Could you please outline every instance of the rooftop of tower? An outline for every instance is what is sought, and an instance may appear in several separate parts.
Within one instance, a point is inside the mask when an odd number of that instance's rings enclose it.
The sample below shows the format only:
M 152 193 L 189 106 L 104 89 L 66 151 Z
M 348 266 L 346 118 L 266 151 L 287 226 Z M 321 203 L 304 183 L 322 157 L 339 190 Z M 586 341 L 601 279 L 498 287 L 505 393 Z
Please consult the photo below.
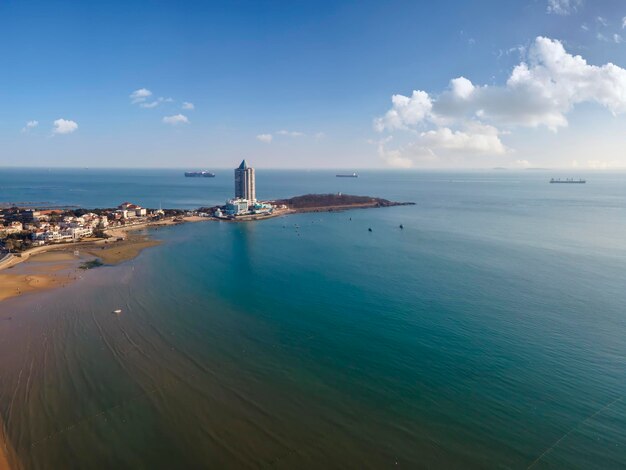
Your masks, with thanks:
M 241 163 L 239 167 L 237 168 L 240 169 L 247 169 L 248 167 L 246 160 L 244 158 Z

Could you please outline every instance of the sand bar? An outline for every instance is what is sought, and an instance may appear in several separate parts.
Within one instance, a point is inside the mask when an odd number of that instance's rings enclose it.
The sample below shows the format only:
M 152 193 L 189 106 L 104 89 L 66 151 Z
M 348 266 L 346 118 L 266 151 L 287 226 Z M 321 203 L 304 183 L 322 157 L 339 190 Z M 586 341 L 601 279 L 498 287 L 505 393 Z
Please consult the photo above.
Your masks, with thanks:
M 27 257 L 19 258 L 0 273 L 0 301 L 13 297 L 53 288 L 62 287 L 77 278 L 80 264 L 98 258 L 106 265 L 114 265 L 134 258 L 140 254 L 143 249 L 157 245 L 161 243 L 146 236 L 133 234 L 127 236 L 123 241 L 82 243 L 44 247 L 49 250 L 31 250 Z M 18 268 L 17 263 L 22 263 Z

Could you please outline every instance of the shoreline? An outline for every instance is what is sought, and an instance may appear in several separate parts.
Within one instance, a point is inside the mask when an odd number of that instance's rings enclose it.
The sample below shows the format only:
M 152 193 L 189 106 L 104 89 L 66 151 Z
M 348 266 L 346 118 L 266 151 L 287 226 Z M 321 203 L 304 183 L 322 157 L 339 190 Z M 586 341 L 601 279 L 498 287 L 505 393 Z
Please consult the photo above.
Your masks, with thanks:
M 94 238 L 71 242 L 34 247 L 0 261 L 0 301 L 15 297 L 50 289 L 62 287 L 78 278 L 78 269 L 86 269 L 78 264 L 80 260 L 84 263 L 97 258 L 105 265 L 116 265 L 137 257 L 144 249 L 159 245 L 160 241 L 151 238 L 150 234 L 137 235 L 132 232 L 154 228 L 173 226 L 182 224 L 208 221 L 236 223 L 257 221 L 301 213 L 324 212 L 341 212 L 354 209 L 365 209 L 409 205 L 413 203 L 390 203 L 382 206 L 377 199 L 371 202 L 303 207 L 288 207 L 279 209 L 267 215 L 249 215 L 236 218 L 226 218 L 191 216 L 161 220 L 156 222 L 147 222 L 112 228 L 105 231 L 111 238 Z M 17 273 L 7 271 L 21 265 Z M 37 265 L 27 268 L 29 263 L 38 263 Z
M 130 235 L 122 241 L 113 242 L 108 244 L 91 242 L 54 246 L 53 249 L 30 253 L 25 257 L 16 259 L 14 263 L 0 272 L 0 303 L 4 300 L 66 286 L 79 278 L 81 270 L 88 269 L 85 264 L 95 259 L 99 260 L 105 265 L 114 266 L 137 257 L 144 249 L 161 244 L 159 240 L 152 239 L 146 235 Z
M 123 241 L 112 240 L 103 238 L 91 238 L 78 241 L 52 244 L 30 248 L 13 256 L 9 259 L 0 260 L 0 272 L 27 261 L 32 257 L 52 251 L 56 251 L 73 250 L 86 247 L 109 246 L 122 243 L 128 239 L 127 233 L 137 230 L 148 229 L 154 227 L 171 226 L 180 224 L 186 222 L 194 222 L 198 221 L 195 217 L 187 217 L 181 222 L 171 219 L 154 222 L 148 222 L 113 228 L 105 231 L 113 239 L 122 238 Z M 205 218 L 196 217 L 198 219 L 205 220 Z

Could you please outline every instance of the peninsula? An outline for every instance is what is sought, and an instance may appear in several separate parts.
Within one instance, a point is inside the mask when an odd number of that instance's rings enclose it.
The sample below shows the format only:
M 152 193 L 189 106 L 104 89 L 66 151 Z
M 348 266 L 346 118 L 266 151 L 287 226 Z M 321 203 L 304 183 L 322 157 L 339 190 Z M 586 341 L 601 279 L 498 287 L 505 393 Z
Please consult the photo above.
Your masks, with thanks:
M 327 212 L 363 208 L 370 208 L 400 206 L 405 205 L 413 205 L 416 203 L 410 202 L 393 202 L 386 199 L 366 196 L 359 196 L 337 193 L 335 194 L 309 194 L 290 198 L 271 201 L 275 206 L 285 206 L 293 212 Z
M 258 220 L 298 212 L 314 212 L 343 210 L 360 208 L 387 207 L 401 205 L 409 205 L 414 203 L 404 203 L 394 202 L 384 199 L 367 196 L 356 196 L 339 193 L 323 194 L 309 194 L 288 199 L 281 199 L 265 201 L 256 200 L 256 190 L 255 171 L 244 159 L 239 166 L 234 170 L 235 198 L 227 200 L 225 205 L 212 207 L 207 207 L 199 209 L 203 213 L 210 214 L 216 219 L 232 221 L 243 221 Z

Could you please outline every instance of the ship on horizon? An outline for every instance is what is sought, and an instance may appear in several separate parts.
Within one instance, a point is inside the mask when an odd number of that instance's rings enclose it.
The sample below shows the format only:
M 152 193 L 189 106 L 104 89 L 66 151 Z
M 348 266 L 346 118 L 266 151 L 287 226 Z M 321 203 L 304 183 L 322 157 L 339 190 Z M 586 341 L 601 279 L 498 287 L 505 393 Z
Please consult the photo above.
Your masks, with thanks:
M 215 177 L 215 174 L 211 172 L 205 171 L 197 171 L 193 172 L 186 172 L 184 173 L 185 177 Z
M 348 174 L 337 174 L 336 177 L 340 177 L 357 178 L 358 176 L 359 175 L 355 172 Z
M 571 178 L 563 179 L 557 178 L 559 179 L 551 178 L 550 183 L 554 183 L 575 184 L 585 184 L 587 180 L 581 179 L 575 179 Z

